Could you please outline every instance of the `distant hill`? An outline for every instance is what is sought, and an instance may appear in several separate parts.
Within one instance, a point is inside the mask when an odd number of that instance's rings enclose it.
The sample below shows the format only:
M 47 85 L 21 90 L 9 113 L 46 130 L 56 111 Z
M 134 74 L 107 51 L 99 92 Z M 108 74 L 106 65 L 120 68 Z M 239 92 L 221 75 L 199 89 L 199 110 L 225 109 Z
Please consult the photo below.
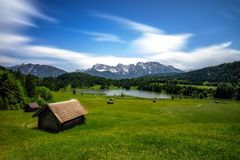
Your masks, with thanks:
M 105 78 L 118 79 L 132 78 L 139 77 L 146 75 L 153 74 L 159 74 L 180 73 L 185 72 L 181 70 L 169 65 L 169 66 L 164 65 L 157 62 L 150 62 L 142 63 L 144 62 L 139 62 L 135 65 L 133 64 L 127 65 L 119 64 L 116 66 L 111 66 L 103 64 L 97 64 L 86 70 L 81 72 L 87 73 L 91 75 L 105 77 Z
M 207 82 L 205 81 L 212 82 L 224 82 L 239 83 L 240 81 L 240 61 L 236 61 L 238 62 L 229 63 L 225 63 L 220 65 L 209 67 L 208 67 L 201 69 L 178 74 L 165 76 L 159 75 L 157 74 L 151 76 L 153 77 L 161 77 L 167 79 L 179 79 L 186 80 L 192 82 Z
M 188 72 L 183 74 L 179 74 L 178 77 L 182 79 L 188 80 L 194 82 L 203 82 L 207 81 L 212 82 L 231 82 L 235 83 L 240 82 L 240 61 L 236 62 L 230 63 L 226 63 L 216 66 L 209 67 L 201 69 Z
M 31 73 L 31 74 L 36 76 L 40 78 L 49 77 L 56 77 L 65 73 L 67 73 L 67 72 L 63 70 L 52 66 L 46 65 L 33 64 L 29 63 L 30 64 L 25 64 L 17 65 L 10 67 L 7 68 L 15 71 L 20 70 L 21 73 L 26 75 L 27 74 Z
M 113 81 L 112 80 L 104 78 L 104 77 L 93 76 L 85 73 L 71 72 L 73 73 L 69 73 L 63 74 L 61 75 L 56 78 L 57 81 L 63 84 L 63 87 L 66 84 L 71 84 L 72 87 L 80 86 L 83 87 L 89 87 L 93 85 L 94 84 L 98 84 L 103 85 L 111 82 L 109 81 Z

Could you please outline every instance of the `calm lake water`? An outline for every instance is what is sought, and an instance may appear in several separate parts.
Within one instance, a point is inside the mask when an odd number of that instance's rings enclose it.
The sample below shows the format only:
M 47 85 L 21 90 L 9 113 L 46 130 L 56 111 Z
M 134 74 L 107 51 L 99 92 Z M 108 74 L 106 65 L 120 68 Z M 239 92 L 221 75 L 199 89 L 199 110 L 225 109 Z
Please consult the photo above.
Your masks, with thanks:
M 124 95 L 136 97 L 143 98 L 154 99 L 152 98 L 163 99 L 170 99 L 171 97 L 171 95 L 170 94 L 155 92 L 139 90 L 130 90 L 120 89 L 117 89 L 113 90 L 86 90 L 82 93 L 93 94 L 104 94 L 108 96 L 118 96 L 123 94 Z

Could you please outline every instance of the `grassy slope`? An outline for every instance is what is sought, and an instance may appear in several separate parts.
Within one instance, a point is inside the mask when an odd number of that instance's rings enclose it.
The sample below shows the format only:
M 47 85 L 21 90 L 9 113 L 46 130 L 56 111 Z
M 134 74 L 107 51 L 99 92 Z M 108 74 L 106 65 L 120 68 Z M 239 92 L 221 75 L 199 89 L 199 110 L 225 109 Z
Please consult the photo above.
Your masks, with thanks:
M 239 159 L 240 151 L 240 102 L 234 101 L 220 101 L 220 104 L 210 100 L 161 100 L 154 103 L 150 100 L 131 98 L 115 98 L 115 104 L 111 105 L 106 105 L 107 97 L 103 96 L 85 95 L 74 95 L 62 92 L 53 94 L 56 101 L 66 100 L 72 98 L 77 98 L 87 107 L 90 112 L 87 116 L 87 121 L 85 125 L 78 126 L 60 133 L 56 134 L 44 132 L 34 128 L 37 126 L 37 119 L 31 118 L 32 113 L 24 113 L 20 111 L 0 111 L 0 159 L 68 159 L 72 160 L 79 159 Z

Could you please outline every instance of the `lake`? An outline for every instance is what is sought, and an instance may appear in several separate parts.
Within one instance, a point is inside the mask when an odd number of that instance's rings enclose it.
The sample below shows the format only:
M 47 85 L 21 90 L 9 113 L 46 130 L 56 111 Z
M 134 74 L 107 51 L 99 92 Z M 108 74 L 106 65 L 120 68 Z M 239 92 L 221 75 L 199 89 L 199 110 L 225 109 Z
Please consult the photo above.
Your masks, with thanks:
M 170 94 L 155 92 L 151 91 L 135 90 L 118 89 L 113 89 L 115 90 L 86 90 L 82 93 L 93 94 L 103 94 L 109 96 L 119 96 L 123 94 L 124 95 L 136 97 L 143 98 L 154 99 L 152 98 L 163 99 L 170 99 L 171 97 L 171 95 Z

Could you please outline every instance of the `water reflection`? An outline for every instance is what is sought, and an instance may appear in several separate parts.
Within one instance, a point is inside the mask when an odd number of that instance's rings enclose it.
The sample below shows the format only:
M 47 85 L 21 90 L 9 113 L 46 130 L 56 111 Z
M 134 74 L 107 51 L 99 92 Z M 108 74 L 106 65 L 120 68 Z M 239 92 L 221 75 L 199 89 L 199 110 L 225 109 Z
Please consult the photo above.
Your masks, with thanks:
M 119 89 L 115 89 L 113 90 L 86 90 L 82 93 L 93 94 L 104 94 L 108 96 L 117 96 L 124 95 L 136 97 L 143 98 L 154 99 L 152 98 L 163 99 L 170 99 L 171 97 L 171 95 L 170 94 L 155 92 L 139 90 L 131 90 Z

